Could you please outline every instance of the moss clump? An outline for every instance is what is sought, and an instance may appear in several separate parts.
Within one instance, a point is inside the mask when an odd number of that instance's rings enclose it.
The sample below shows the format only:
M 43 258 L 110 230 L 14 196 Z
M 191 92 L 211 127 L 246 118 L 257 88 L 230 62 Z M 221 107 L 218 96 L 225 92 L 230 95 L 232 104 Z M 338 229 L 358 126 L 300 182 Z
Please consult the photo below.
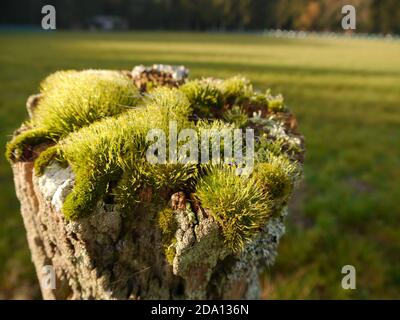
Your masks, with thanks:
M 137 117 L 141 118 L 136 121 L 140 122 L 142 126 L 145 126 L 147 130 L 157 128 L 161 129 L 168 133 L 169 123 L 171 121 L 176 121 L 178 131 L 184 128 L 189 128 L 193 126 L 189 119 L 193 112 L 193 108 L 185 94 L 179 90 L 174 88 L 158 87 L 151 91 L 151 92 L 147 97 L 144 103 L 145 108 L 142 108 L 137 116 Z
M 143 174 L 137 169 L 133 169 L 124 171 L 121 177 L 116 186 L 112 192 L 115 202 L 119 204 L 123 210 L 132 210 L 140 203 L 139 192 L 140 188 L 145 188 L 146 185 L 149 185 L 148 181 L 149 177 Z
M 62 210 L 66 219 L 70 220 L 74 220 L 88 216 L 92 213 L 99 199 L 105 195 L 108 185 L 108 180 L 106 176 L 93 175 L 91 172 L 84 174 L 80 172 L 76 176 L 76 182 L 72 192 L 68 194 L 64 202 Z
M 272 163 L 261 163 L 256 166 L 253 174 L 256 180 L 258 180 L 263 189 L 270 195 L 272 199 L 287 198 L 291 192 L 292 188 L 292 181 L 287 173 L 283 169 L 282 167 Z
M 139 92 L 128 76 L 116 71 L 96 70 L 88 70 L 84 71 L 60 71 L 49 76 L 41 83 L 41 90 L 42 96 L 38 103 L 30 123 L 31 129 L 21 134 L 8 145 L 6 156 L 11 161 L 17 161 L 25 148 L 36 145 L 44 140 L 51 140 L 56 141 L 72 132 L 103 118 L 124 112 L 136 105 L 139 100 Z
M 220 84 L 220 89 L 222 93 L 224 100 L 231 104 L 240 104 L 244 99 L 248 99 L 253 93 L 253 88 L 249 80 L 243 77 L 239 76 L 235 76 L 225 80 Z
M 190 102 L 193 108 L 195 113 L 199 116 L 208 116 L 212 115 L 213 111 L 220 109 L 223 105 L 223 97 L 221 92 L 213 82 L 205 80 L 194 80 L 188 82 L 180 87 L 180 90 L 186 95 Z
M 16 137 L 11 141 L 7 143 L 6 150 L 5 154 L 7 159 L 12 162 L 17 161 L 24 158 L 24 151 L 28 151 L 33 146 L 38 145 L 45 142 L 52 142 L 51 134 L 45 129 L 40 128 L 36 128 L 24 132 Z
M 166 242 L 170 242 L 175 235 L 175 233 L 177 229 L 177 223 L 175 219 L 175 215 L 174 211 L 170 208 L 163 208 L 159 213 L 158 220 L 158 224 L 162 233 L 168 241 Z
M 240 128 L 244 128 L 248 125 L 249 119 L 247 115 L 240 106 L 234 106 L 224 114 L 224 119 L 226 122 L 235 124 L 236 127 Z
M 123 178 L 117 185 L 116 195 L 123 206 L 137 198 L 136 191 L 146 182 L 159 190 L 163 185 L 173 188 L 186 185 L 195 173 L 192 168 L 178 164 L 162 166 L 149 164 L 146 160 L 145 155 L 149 144 L 146 140 L 146 135 L 149 129 L 158 128 L 168 132 L 169 121 L 176 121 L 178 129 L 190 125 L 187 119 L 191 111 L 189 103 L 185 96 L 176 89 L 159 88 L 154 90 L 145 101 L 143 106 L 126 112 L 114 118 L 105 119 L 72 133 L 60 143 L 62 157 L 68 161 L 76 175 L 75 188 L 66 199 L 67 207 L 63 208 L 65 214 L 69 217 L 79 217 L 81 209 L 84 215 L 94 202 L 98 201 L 101 194 L 107 187 L 107 181 Z M 122 194 L 130 187 L 129 195 Z M 90 177 L 86 173 L 90 171 Z
M 176 219 L 175 214 L 173 210 L 169 208 L 165 208 L 159 212 L 158 219 L 158 225 L 162 233 L 162 240 L 164 252 L 168 263 L 172 265 L 175 254 L 176 253 L 175 248 L 176 241 L 175 234 L 178 225 Z
M 269 91 L 262 93 L 254 91 L 250 81 L 242 77 L 234 77 L 224 81 L 205 79 L 189 81 L 178 88 L 155 87 L 141 97 L 129 77 L 117 71 L 89 70 L 57 72 L 45 79 L 41 86 L 41 98 L 26 131 L 14 138 L 7 146 L 7 157 L 12 161 L 17 161 L 29 156 L 29 150 L 42 143 L 50 145 L 35 161 L 35 173 L 41 175 L 49 164 L 54 161 L 70 166 L 75 176 L 74 188 L 66 197 L 62 210 L 67 219 L 74 220 L 90 215 L 101 200 L 118 205 L 127 214 L 134 212 L 138 205 L 165 206 L 171 195 L 179 191 L 196 194 L 204 208 L 208 209 L 221 228 L 227 247 L 233 251 L 239 251 L 262 229 L 270 216 L 280 210 L 287 201 L 300 172 L 295 159 L 301 151 L 301 140 L 285 126 L 285 122 L 277 119 L 287 111 L 281 96 L 273 97 Z M 190 128 L 196 131 L 201 143 L 204 134 L 208 135 L 205 145 L 199 145 L 199 156 L 203 156 L 204 147 L 208 148 L 208 163 L 184 164 L 170 159 L 158 164 L 152 164 L 145 157 L 151 143 L 146 139 L 150 129 L 161 129 L 165 135 L 168 153 L 171 120 L 175 123 L 178 131 Z M 255 129 L 256 166 L 253 173 L 245 176 L 236 175 L 236 166 L 241 166 L 232 158 L 224 159 L 227 148 L 225 134 L 232 134 L 234 129 L 249 128 Z M 170 264 L 175 256 L 175 241 L 176 222 L 172 209 L 162 209 L 158 216 L 158 224 L 163 236 L 163 249 Z M 229 149 L 240 148 L 246 154 L 244 142 Z M 214 158 L 213 150 L 219 150 L 219 159 Z M 270 112 L 282 113 L 263 117 Z M 185 143 L 180 141 L 178 147 Z
M 140 203 L 140 199 L 139 194 L 140 190 L 150 187 L 151 189 L 153 200 L 158 201 L 161 195 L 167 197 L 176 191 L 181 190 L 194 190 L 199 174 L 198 165 L 176 163 L 156 164 L 151 164 L 144 159 L 139 159 L 129 165 L 125 164 L 121 169 L 123 174 L 116 187 L 113 192 L 116 202 L 120 204 L 123 208 L 133 208 Z
M 283 96 L 279 94 L 280 95 L 273 96 L 270 90 L 263 92 L 255 91 L 249 80 L 243 77 L 237 76 L 225 80 L 221 82 L 218 86 L 220 89 L 225 103 L 231 106 L 236 105 L 254 105 L 263 106 L 271 112 L 282 112 L 286 111 Z
M 282 112 L 285 110 L 284 99 L 282 95 L 273 96 L 269 94 L 267 96 L 267 102 L 268 108 L 270 111 L 277 112 Z
M 56 145 L 48 148 L 42 152 L 40 154 L 34 163 L 34 168 L 35 174 L 39 176 L 43 174 L 44 170 L 53 160 L 57 160 L 60 161 L 60 151 L 59 147 Z
M 153 185 L 156 190 L 161 190 L 166 188 L 172 190 L 193 190 L 197 180 L 198 176 L 198 169 L 197 165 L 185 164 L 178 163 L 176 164 L 167 163 L 167 164 L 150 165 L 148 168 L 148 174 L 153 177 Z
M 294 187 L 298 182 L 301 175 L 301 170 L 298 164 L 290 160 L 284 153 L 277 155 L 271 153 L 265 158 L 265 162 L 257 163 L 254 169 L 253 176 L 255 179 L 259 181 L 264 191 L 269 194 L 271 199 L 273 199 L 274 207 L 274 213 L 279 213 L 287 204 Z
M 175 257 L 176 253 L 176 248 L 175 246 L 177 242 L 176 238 L 172 239 L 171 244 L 168 246 L 164 247 L 164 251 L 167 262 L 171 265 L 173 264 L 173 261 Z
M 119 162 L 123 161 L 123 156 L 130 152 L 130 156 L 134 156 L 133 146 L 129 149 L 123 150 L 129 139 L 133 143 L 139 147 L 143 141 L 139 139 L 140 137 L 133 134 L 135 131 L 130 121 L 133 116 L 127 113 L 115 118 L 109 118 L 82 129 L 71 134 L 65 139 L 60 142 L 61 156 L 69 162 L 75 174 L 75 185 L 73 190 L 66 198 L 63 208 L 63 212 L 66 217 L 71 219 L 75 219 L 91 213 L 95 204 L 100 198 L 107 188 L 107 182 L 112 180 L 113 177 L 119 177 L 122 173 Z
M 251 96 L 250 95 L 249 102 L 252 104 L 268 106 L 268 101 L 269 91 L 268 91 L 265 93 L 254 91 Z
M 262 227 L 271 213 L 271 201 L 267 195 L 262 192 L 262 188 L 259 181 L 250 177 L 238 176 L 233 168 L 225 168 L 221 169 L 214 169 L 199 182 L 196 193 L 203 207 L 211 210 L 211 214 L 220 225 L 227 245 L 232 251 L 238 251 L 242 249 L 247 242 L 251 240 L 256 233 L 258 229 Z
M 41 86 L 41 92 L 43 95 L 34 113 L 32 122 L 35 127 L 40 127 L 48 130 L 54 138 L 64 137 L 69 133 L 105 117 L 112 116 L 123 112 L 136 105 L 139 99 L 139 92 L 128 76 L 116 71 L 98 70 L 87 70 L 85 71 L 77 71 L 57 72 L 44 80 Z

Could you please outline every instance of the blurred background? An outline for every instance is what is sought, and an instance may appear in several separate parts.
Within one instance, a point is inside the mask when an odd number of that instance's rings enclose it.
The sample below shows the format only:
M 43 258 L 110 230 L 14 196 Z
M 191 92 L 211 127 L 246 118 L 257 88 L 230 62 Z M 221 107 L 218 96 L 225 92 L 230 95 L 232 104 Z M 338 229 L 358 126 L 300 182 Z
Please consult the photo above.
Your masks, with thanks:
M 192 77 L 208 76 L 227 77 L 237 74 L 245 75 L 260 89 L 271 88 L 273 93 L 283 93 L 288 106 L 296 115 L 306 140 L 305 178 L 291 202 L 286 234 L 281 242 L 276 264 L 263 275 L 263 299 L 379 299 L 400 297 L 400 164 L 400 16 L 400 2 L 395 0 L 269 0 L 79 0 L 38 1 L 28 0 L 2 0 L 0 4 L 0 143 L 2 154 L 11 134 L 27 117 L 25 102 L 29 95 L 37 92 L 40 81 L 51 72 L 62 69 L 104 68 L 115 69 L 129 69 L 138 64 L 182 64 L 190 69 Z M 14 190 L 10 166 L 2 155 L 0 161 L 0 299 L 40 299 L 40 293 L 25 236 L 25 232 Z M 341 26 L 341 8 L 350 3 L 356 8 L 357 29 L 344 31 Z M 341 289 L 342 266 L 352 264 L 357 270 L 357 287 L 354 291 Z M 56 31 L 41 30 L 42 6 L 52 4 L 56 9 Z

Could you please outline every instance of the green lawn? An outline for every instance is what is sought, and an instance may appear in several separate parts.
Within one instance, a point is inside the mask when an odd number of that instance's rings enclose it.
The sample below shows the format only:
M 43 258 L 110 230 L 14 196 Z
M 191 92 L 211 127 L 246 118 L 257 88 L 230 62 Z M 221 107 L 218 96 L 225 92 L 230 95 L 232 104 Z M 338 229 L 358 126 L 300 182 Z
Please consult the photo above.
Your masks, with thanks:
M 208 76 L 225 77 L 239 73 L 248 77 L 260 88 L 272 87 L 273 93 L 283 93 L 288 105 L 298 117 L 300 128 L 306 139 L 305 180 L 293 201 L 286 234 L 281 243 L 277 262 L 265 278 L 264 297 L 272 298 L 400 298 L 400 292 L 400 152 L 400 42 L 388 42 L 383 40 L 317 39 L 273 39 L 261 36 L 157 33 L 0 33 L 0 117 L 2 154 L 8 137 L 26 116 L 25 103 L 27 96 L 37 92 L 39 82 L 48 74 L 59 69 L 88 68 L 131 69 L 134 65 L 160 63 L 185 65 L 190 68 L 192 76 Z M 0 297 L 38 297 L 36 281 L 28 250 L 18 204 L 14 192 L 10 167 L 2 156 L 0 167 Z M 355 265 L 357 272 L 357 289 L 348 291 L 341 289 L 341 267 L 347 264 Z

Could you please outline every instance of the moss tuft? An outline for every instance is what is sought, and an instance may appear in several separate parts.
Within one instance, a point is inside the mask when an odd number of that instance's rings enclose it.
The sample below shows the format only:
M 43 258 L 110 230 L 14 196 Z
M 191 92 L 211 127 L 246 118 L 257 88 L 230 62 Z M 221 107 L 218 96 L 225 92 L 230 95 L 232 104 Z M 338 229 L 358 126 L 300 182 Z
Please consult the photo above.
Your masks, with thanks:
M 40 154 L 34 163 L 34 169 L 35 173 L 37 176 L 41 176 L 44 172 L 45 167 L 47 167 L 53 160 L 57 160 L 61 161 L 60 156 L 60 148 L 56 145 L 48 148 L 42 152 Z
M 139 101 L 139 92 L 128 76 L 116 71 L 96 70 L 86 70 L 84 71 L 60 71 L 49 76 L 41 84 L 42 97 L 39 101 L 30 123 L 31 129 L 19 135 L 7 145 L 6 157 L 11 161 L 18 161 L 25 149 L 46 141 L 56 141 L 60 138 L 65 137 L 70 133 L 101 119 L 109 116 L 113 116 L 126 111 L 136 105 Z
M 220 225 L 227 245 L 232 251 L 238 251 L 242 249 L 248 241 L 250 241 L 257 232 L 265 223 L 271 212 L 271 201 L 268 196 L 264 193 L 258 181 L 250 177 L 238 176 L 233 168 L 214 169 L 200 181 L 197 188 L 196 193 L 203 207 L 210 209 L 212 215 Z
M 281 112 L 285 111 L 284 99 L 282 95 L 272 96 L 273 95 L 268 95 L 267 98 L 268 109 L 271 111 L 276 112 Z
M 148 168 L 148 174 L 153 177 L 153 185 L 156 190 L 161 190 L 165 188 L 172 190 L 185 190 L 192 191 L 198 179 L 198 170 L 197 165 L 185 164 L 178 163 L 174 164 L 169 163 L 167 164 L 150 165 Z
M 93 213 L 93 211 L 99 201 L 106 193 L 110 179 L 111 177 L 94 175 L 88 170 L 88 172 L 76 174 L 75 179 L 75 184 L 72 192 L 68 194 L 64 202 L 62 210 L 64 215 L 67 220 L 74 220 L 86 217 Z
M 226 122 L 235 124 L 236 127 L 240 128 L 244 128 L 248 125 L 249 119 L 247 115 L 240 106 L 233 106 L 232 108 L 227 111 L 224 115 L 224 119 Z
M 170 208 L 166 208 L 162 209 L 159 213 L 158 222 L 160 229 L 165 237 L 168 241 L 166 242 L 169 242 L 175 235 L 175 233 L 177 229 L 177 223 L 175 219 L 175 215 L 174 211 Z
M 170 121 L 176 121 L 178 131 L 184 128 L 188 128 L 192 126 L 191 122 L 189 121 L 189 117 L 192 115 L 193 109 L 187 97 L 179 90 L 174 88 L 158 87 L 151 91 L 151 92 L 147 97 L 144 104 L 146 107 L 141 110 L 140 115 L 136 115 L 138 123 L 140 121 L 141 125 L 145 125 L 147 129 L 152 129 L 156 128 L 164 130 L 167 134 Z
M 145 177 L 141 175 L 136 171 L 125 171 L 122 175 L 116 186 L 112 192 L 115 202 L 119 204 L 123 210 L 133 210 L 140 202 L 139 194 L 140 188 L 146 185 L 146 181 Z
M 225 80 L 220 84 L 220 88 L 225 101 L 232 104 L 237 103 L 237 104 L 241 103 L 244 99 L 248 99 L 252 95 L 253 91 L 252 85 L 249 80 L 243 77 L 239 76 L 235 76 Z
M 32 146 L 38 145 L 45 142 L 53 142 L 47 130 L 39 128 L 35 128 L 24 132 L 15 137 L 13 140 L 7 143 L 5 157 L 11 162 L 15 162 L 21 160 L 24 156 L 24 151 L 28 149 Z
M 45 129 L 55 138 L 64 137 L 69 133 L 105 117 L 112 116 L 123 112 L 136 105 L 139 100 L 139 94 L 138 90 L 129 77 L 117 71 L 99 70 L 86 70 L 84 71 L 61 71 L 51 75 L 42 82 L 41 87 L 41 92 L 43 95 L 38 104 L 33 116 L 32 122 L 34 126 Z
M 255 179 L 259 181 L 263 189 L 270 195 L 272 199 L 282 198 L 286 199 L 289 195 L 292 189 L 292 182 L 290 178 L 283 169 L 283 168 L 274 164 L 270 163 L 259 163 L 255 168 L 253 174 Z
M 283 152 L 279 153 L 277 151 L 282 144 L 278 141 L 276 144 L 272 143 L 270 147 L 272 150 L 274 147 L 277 149 L 272 151 L 268 149 L 259 150 L 256 155 L 256 161 L 259 165 L 266 164 L 270 165 L 274 167 L 278 170 L 282 172 L 282 175 L 287 175 L 292 183 L 293 184 L 297 183 L 301 177 L 302 171 L 300 164 L 296 161 L 292 161 L 287 154 Z
M 220 109 L 223 105 L 223 98 L 220 90 L 211 81 L 203 80 L 194 80 L 188 82 L 180 87 L 180 89 L 187 97 L 191 104 L 193 108 L 195 113 L 200 116 L 211 116 L 214 109 Z
M 171 265 L 173 265 L 173 263 L 176 253 L 176 245 L 177 241 L 175 237 L 174 239 L 172 239 L 171 243 L 169 246 L 165 246 L 164 248 L 164 252 L 167 262 Z
M 162 233 L 162 241 L 165 255 L 168 263 L 172 265 L 175 254 L 175 246 L 176 242 L 175 235 L 178 225 L 176 219 L 174 211 L 170 208 L 165 208 L 159 212 L 158 219 L 158 225 Z
M 265 93 L 254 91 L 249 100 L 252 104 L 262 105 L 267 107 L 268 105 L 268 99 L 269 91 L 266 92 L 268 93 Z

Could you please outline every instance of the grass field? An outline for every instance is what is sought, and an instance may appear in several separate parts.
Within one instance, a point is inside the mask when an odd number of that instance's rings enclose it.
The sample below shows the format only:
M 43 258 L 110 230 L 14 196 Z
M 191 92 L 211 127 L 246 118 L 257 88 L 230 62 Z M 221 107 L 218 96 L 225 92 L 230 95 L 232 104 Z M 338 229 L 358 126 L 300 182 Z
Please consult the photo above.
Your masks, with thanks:
M 253 35 L 222 35 L 155 33 L 0 33 L 0 121 L 2 154 L 10 133 L 26 118 L 25 103 L 27 96 L 37 92 L 39 81 L 51 72 L 61 69 L 103 68 L 129 69 L 138 64 L 183 64 L 190 68 L 192 76 L 208 76 L 225 77 L 239 73 L 248 77 L 260 88 L 271 87 L 274 93 L 283 93 L 288 105 L 298 117 L 301 131 L 305 136 L 307 150 L 304 181 L 292 202 L 287 231 L 281 243 L 277 262 L 264 279 L 264 298 L 400 298 L 400 142 L 400 42 L 389 42 L 382 40 L 316 39 L 275 39 Z M 39 297 L 33 268 L 31 264 L 18 204 L 14 192 L 10 167 L 2 156 L 0 167 L 0 298 Z M 341 267 L 347 264 L 354 265 L 357 271 L 357 289 L 345 291 L 341 287 Z

